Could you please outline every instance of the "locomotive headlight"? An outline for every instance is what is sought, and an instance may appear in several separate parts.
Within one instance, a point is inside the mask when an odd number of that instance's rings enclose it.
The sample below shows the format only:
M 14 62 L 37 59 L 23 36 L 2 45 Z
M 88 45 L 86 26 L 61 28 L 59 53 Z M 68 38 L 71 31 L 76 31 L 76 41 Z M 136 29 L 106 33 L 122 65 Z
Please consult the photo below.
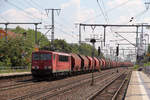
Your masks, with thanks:
M 37 69 L 39 69 L 39 66 L 36 66 Z
M 32 66 L 32 69 L 39 69 L 39 66 Z
M 35 69 L 35 66 L 32 66 L 32 69 Z
M 53 67 L 49 66 L 48 65 L 48 69 L 51 69 Z
M 44 66 L 44 69 L 47 69 L 48 67 L 49 66 Z

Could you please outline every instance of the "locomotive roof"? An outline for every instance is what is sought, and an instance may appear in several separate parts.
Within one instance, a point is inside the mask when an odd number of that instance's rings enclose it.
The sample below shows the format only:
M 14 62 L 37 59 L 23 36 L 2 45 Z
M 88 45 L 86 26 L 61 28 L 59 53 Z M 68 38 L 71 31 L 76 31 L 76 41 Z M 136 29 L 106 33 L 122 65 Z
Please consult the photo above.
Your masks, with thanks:
M 32 52 L 35 53 L 51 53 L 61 55 L 68 56 L 72 56 L 70 54 L 66 53 L 58 52 L 45 50 L 39 50 L 41 51 Z

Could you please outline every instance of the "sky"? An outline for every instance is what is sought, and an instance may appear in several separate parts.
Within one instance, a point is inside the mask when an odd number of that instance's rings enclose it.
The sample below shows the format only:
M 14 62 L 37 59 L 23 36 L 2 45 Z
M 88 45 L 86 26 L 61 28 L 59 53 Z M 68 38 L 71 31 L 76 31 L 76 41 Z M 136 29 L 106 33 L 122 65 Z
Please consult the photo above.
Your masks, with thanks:
M 149 23 L 150 21 L 150 12 L 148 8 L 146 10 L 145 2 L 150 2 L 150 0 L 0 0 L 0 22 L 42 22 L 42 24 L 37 26 L 40 28 L 44 28 L 45 25 L 51 25 L 51 11 L 48 12 L 50 13 L 46 13 L 45 9 L 50 9 L 54 8 L 57 9 L 61 9 L 61 11 L 55 11 L 54 15 L 55 27 L 55 39 L 65 39 L 67 42 L 72 43 L 78 43 L 79 31 L 78 23 L 95 24 L 130 24 Z M 117 43 L 129 43 L 120 37 L 115 34 L 115 32 L 126 31 L 135 31 L 135 28 L 126 28 L 108 27 L 106 31 L 106 45 L 104 49 L 107 48 L 113 48 L 115 49 Z M 93 29 L 90 27 L 81 27 L 82 33 L 82 41 L 85 41 L 86 38 L 91 38 L 94 33 L 98 39 L 101 37 L 103 38 L 103 27 L 95 27 L 97 28 Z M 119 33 L 124 37 L 127 38 L 130 42 L 135 43 L 136 34 L 123 33 Z M 34 29 L 34 25 L 20 25 L 21 27 Z M 133 46 L 131 45 L 120 45 L 120 48 L 133 48 Z M 41 31 L 44 35 L 47 31 L 48 30 L 44 29 L 43 29 L 37 31 Z M 99 42 L 97 42 L 95 47 L 101 46 Z M 16 27 L 17 26 L 11 25 L 7 26 L 10 28 Z M 50 39 L 51 32 L 49 32 L 47 36 Z M 146 33 L 150 32 L 144 28 L 144 32 Z M 132 17 L 134 17 L 133 18 L 132 22 L 129 22 Z M 4 25 L 0 25 L 0 27 L 4 27 Z M 131 51 L 129 52 L 134 52 L 135 51 Z M 118 40 L 117 42 L 115 41 Z

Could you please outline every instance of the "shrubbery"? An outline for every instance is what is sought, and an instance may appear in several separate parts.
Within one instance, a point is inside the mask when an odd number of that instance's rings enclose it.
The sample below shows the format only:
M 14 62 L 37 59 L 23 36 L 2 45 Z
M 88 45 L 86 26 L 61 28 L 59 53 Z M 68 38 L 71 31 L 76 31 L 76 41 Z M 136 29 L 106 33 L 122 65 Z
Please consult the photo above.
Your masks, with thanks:
M 26 41 L 23 37 L 19 36 L 20 37 L 12 38 L 8 38 L 8 40 L 7 41 L 2 39 L 1 41 L 0 39 L 0 66 L 26 66 L 30 64 L 30 62 L 26 60 L 31 57 L 31 52 L 32 54 L 33 47 L 32 43 L 30 43 L 27 39 Z
M 134 65 L 134 69 L 138 69 L 139 67 L 139 65 Z

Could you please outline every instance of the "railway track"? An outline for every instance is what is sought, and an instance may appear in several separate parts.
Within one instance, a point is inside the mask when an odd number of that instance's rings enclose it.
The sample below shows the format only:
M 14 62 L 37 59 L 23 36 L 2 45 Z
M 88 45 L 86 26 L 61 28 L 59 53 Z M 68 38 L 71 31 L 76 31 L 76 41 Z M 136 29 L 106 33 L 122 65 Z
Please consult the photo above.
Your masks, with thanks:
M 102 87 L 101 89 L 97 90 L 94 94 L 87 98 L 87 100 L 122 100 L 124 97 L 125 89 L 126 89 L 130 79 L 131 73 L 131 71 L 127 72 L 125 72 L 119 75 L 115 78 L 113 79 Z M 124 90 L 123 88 L 124 86 Z
M 132 72 L 129 72 L 129 73 L 123 81 L 118 89 L 115 93 L 113 97 L 112 96 L 112 100 L 121 100 L 125 98 L 125 96 L 127 89 L 131 76 Z
M 35 83 L 32 82 L 37 80 L 30 79 L 28 80 L 24 80 L 15 82 L 13 81 L 8 83 L 12 83 L 14 84 L 4 85 L 0 86 L 0 91 L 4 91 L 18 88 L 25 87 L 26 86 L 37 85 L 37 82 Z M 5 84 L 7 84 L 6 82 Z M 40 83 L 39 82 L 39 84 L 40 84 Z
M 69 90 L 74 88 L 80 85 L 85 85 L 83 84 L 88 83 L 91 81 L 91 77 L 89 74 L 89 77 L 82 79 L 75 80 L 71 82 L 67 81 L 69 82 L 61 85 L 60 85 L 49 88 L 48 84 L 46 89 L 44 89 L 37 91 L 33 91 L 28 94 L 13 98 L 10 100 L 15 100 L 30 99 L 38 100 L 50 98 L 62 93 L 66 91 L 70 91 Z M 110 71 L 106 72 L 108 73 L 102 73 L 98 76 L 94 78 L 97 79 L 105 76 L 114 74 L 116 71 L 117 70 L 112 70 Z M 47 94 L 48 92 L 48 96 Z
M 34 81 L 31 79 L 29 80 L 28 80 L 25 82 L 19 82 L 18 84 L 18 82 L 14 84 L 7 85 L 3 86 L 0 87 L 0 93 L 2 91 L 6 91 L 7 90 L 19 88 L 27 86 L 31 85 L 29 86 L 37 84 L 32 82 Z
M 87 99 L 91 94 L 95 93 L 95 90 L 100 89 L 106 84 L 110 82 L 110 80 L 117 79 L 115 78 L 120 76 L 118 75 L 121 75 L 126 72 L 124 71 L 119 70 L 117 74 L 117 71 L 111 75 L 106 75 L 105 77 L 95 78 L 94 85 L 92 86 L 91 87 L 89 82 L 86 82 L 88 83 L 81 85 L 76 86 L 78 87 L 72 87 L 67 89 L 69 90 L 62 91 L 59 93 L 56 94 L 58 95 L 50 96 L 50 94 L 49 94 L 46 96 L 44 96 L 38 99 L 38 100 L 42 99 L 49 100 L 87 100 Z M 108 99 L 104 99 L 102 100 L 106 100 Z M 97 99 L 100 100 L 102 99 Z

